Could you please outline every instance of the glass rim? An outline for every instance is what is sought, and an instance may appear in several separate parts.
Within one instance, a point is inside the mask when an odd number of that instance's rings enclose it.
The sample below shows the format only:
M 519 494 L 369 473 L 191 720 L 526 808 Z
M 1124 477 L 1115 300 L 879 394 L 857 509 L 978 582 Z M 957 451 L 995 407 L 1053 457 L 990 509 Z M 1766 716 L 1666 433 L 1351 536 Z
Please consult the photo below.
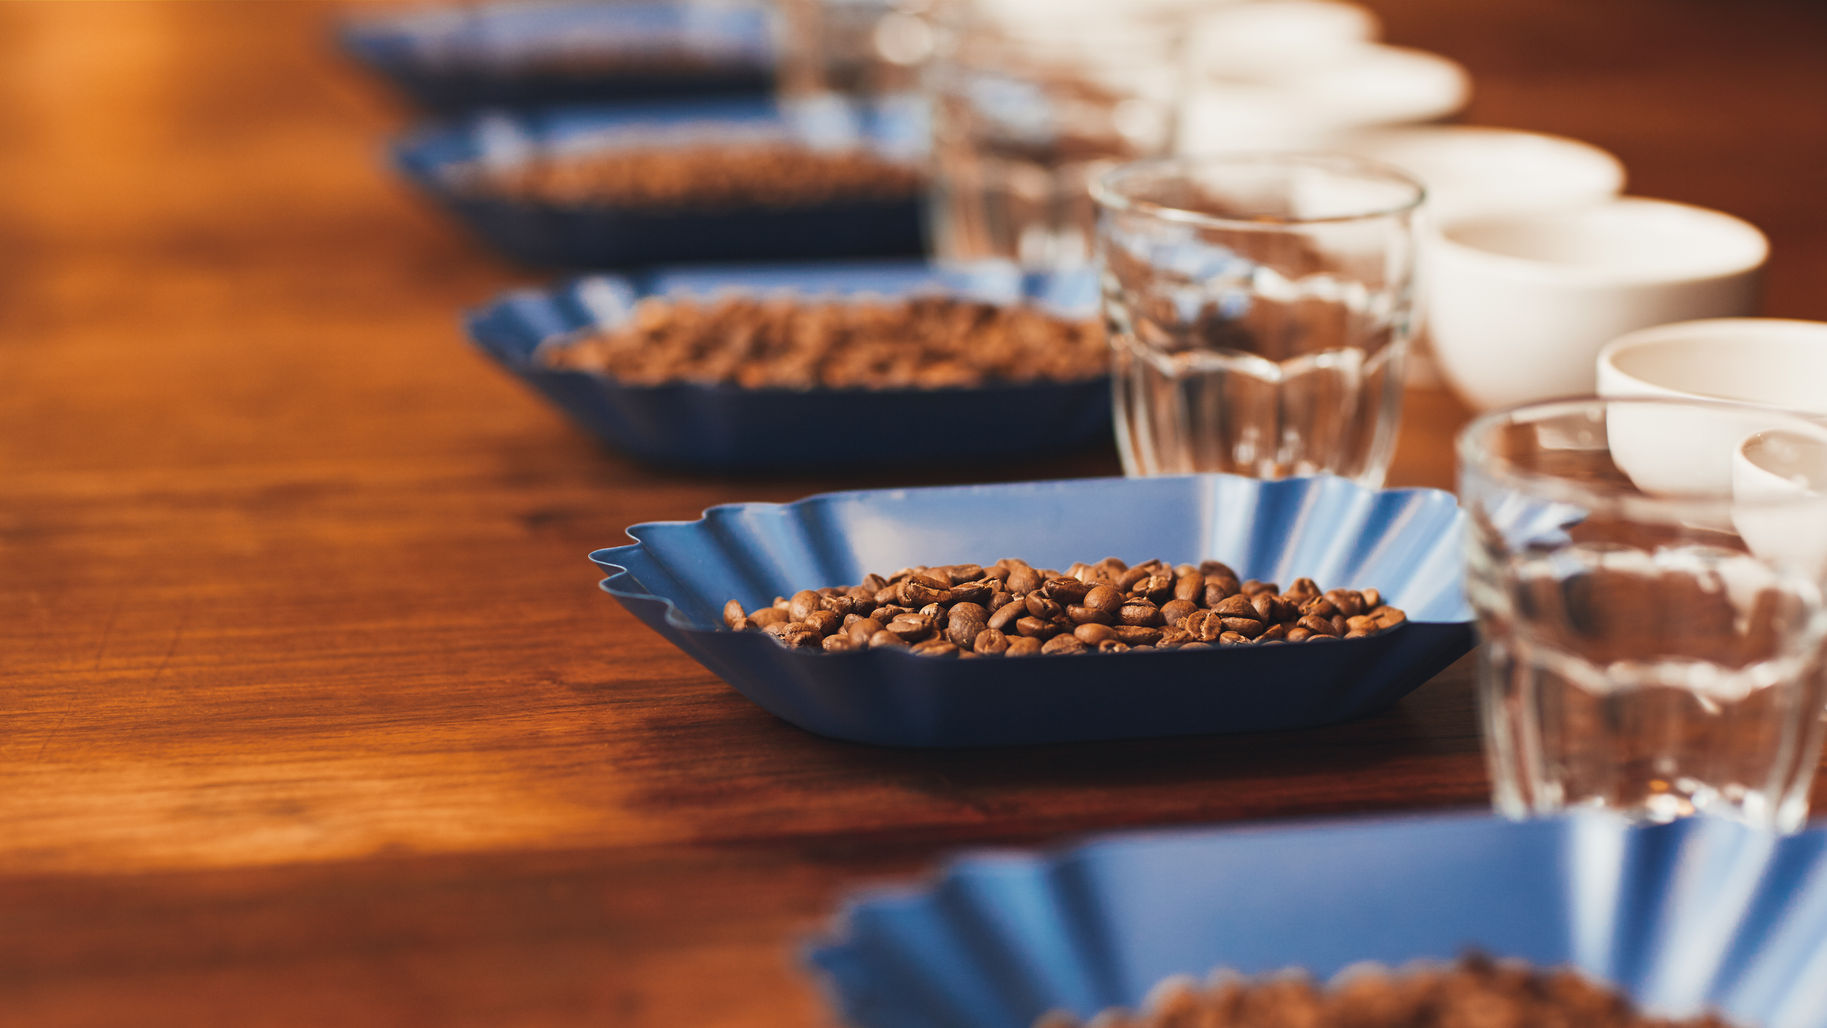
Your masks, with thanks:
M 1249 150 L 1229 152 L 1152 157 L 1125 162 L 1100 174 L 1090 184 L 1090 195 L 1101 209 L 1114 212 L 1140 214 L 1172 222 L 1217 229 L 1267 231 L 1312 225 L 1345 224 L 1403 216 L 1420 208 L 1427 198 L 1427 189 L 1420 179 L 1395 165 L 1347 154 L 1314 150 Z M 1412 193 L 1404 202 L 1320 217 L 1303 217 L 1283 215 L 1224 216 L 1139 198 L 1122 192 L 1120 181 L 1127 176 L 1171 171 L 1233 167 L 1276 167 L 1316 168 L 1353 174 L 1407 188 Z
M 1604 412 L 1616 407 L 1646 410 L 1697 410 L 1716 414 L 1748 416 L 1770 423 L 1747 435 L 1745 440 L 1772 431 L 1794 431 L 1819 442 L 1827 453 L 1827 421 L 1794 410 L 1738 402 L 1671 397 L 1582 395 L 1530 402 L 1487 411 L 1471 419 L 1456 433 L 1454 452 L 1460 477 L 1473 472 L 1532 495 L 1595 510 L 1615 511 L 1625 507 L 1638 516 L 1651 509 L 1673 520 L 1733 510 L 1759 510 L 1820 509 L 1827 500 L 1827 490 L 1799 490 L 1793 494 L 1740 497 L 1730 491 L 1650 493 L 1625 483 L 1583 481 L 1549 472 L 1533 471 L 1492 453 L 1485 442 L 1499 425 L 1538 423 L 1577 412 Z

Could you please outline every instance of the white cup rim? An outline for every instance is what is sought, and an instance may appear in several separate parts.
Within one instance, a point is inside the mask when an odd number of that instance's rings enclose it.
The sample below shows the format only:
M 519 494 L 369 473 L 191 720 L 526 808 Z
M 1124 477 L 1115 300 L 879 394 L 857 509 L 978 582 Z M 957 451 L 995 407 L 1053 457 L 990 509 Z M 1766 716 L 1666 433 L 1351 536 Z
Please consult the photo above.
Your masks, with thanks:
M 1623 285 L 1647 285 L 1697 283 L 1733 278 L 1759 269 L 1767 263 L 1769 252 L 1768 236 L 1750 222 L 1725 212 L 1677 201 L 1637 196 L 1621 196 L 1564 209 L 1466 216 L 1436 226 L 1432 234 L 1434 245 L 1460 259 L 1485 265 L 1513 276 L 1566 285 L 1608 288 Z M 1599 210 L 1619 207 L 1654 208 L 1673 211 L 1705 221 L 1723 232 L 1735 233 L 1751 246 L 1747 257 L 1679 271 L 1637 267 L 1577 265 L 1497 252 L 1455 239 L 1454 232 L 1477 226 L 1539 222 L 1588 215 Z
M 1654 395 L 1714 401 L 1765 405 L 1762 401 L 1742 399 L 1683 388 L 1650 379 L 1621 365 L 1622 358 L 1631 353 L 1671 345 L 1709 342 L 1721 347 L 1729 347 L 1739 342 L 1794 340 L 1816 343 L 1827 350 L 1827 322 L 1798 319 L 1755 317 L 1730 317 L 1688 320 L 1646 327 L 1622 335 L 1604 345 L 1598 353 L 1595 366 L 1601 381 L 1610 376 L 1635 389 L 1645 390 Z M 1814 412 L 1801 411 L 1805 416 L 1818 417 Z

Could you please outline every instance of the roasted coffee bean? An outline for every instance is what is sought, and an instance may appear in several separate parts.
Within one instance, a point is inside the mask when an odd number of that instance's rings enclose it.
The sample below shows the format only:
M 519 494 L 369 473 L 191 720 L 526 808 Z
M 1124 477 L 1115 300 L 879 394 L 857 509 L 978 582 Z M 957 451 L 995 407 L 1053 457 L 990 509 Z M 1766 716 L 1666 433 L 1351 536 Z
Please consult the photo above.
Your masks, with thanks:
M 1225 599 L 1238 593 L 1240 589 L 1239 583 L 1235 579 L 1206 576 L 1204 590 L 1201 599 L 1205 606 L 1214 607 Z
M 1200 641 L 1213 641 L 1226 630 L 1226 619 L 1211 611 L 1200 611 L 1188 616 L 1180 625 L 1193 638 Z
M 1270 594 L 1258 593 L 1250 601 L 1257 618 L 1267 623 L 1273 623 L 1288 619 L 1287 615 L 1296 613 L 1281 597 Z
M 1042 590 L 1047 597 L 1063 605 L 1080 604 L 1090 590 L 1090 586 L 1075 578 L 1061 576 L 1050 579 L 1043 585 Z
M 1018 633 L 1023 636 L 1044 639 L 1049 638 L 1058 633 L 1059 629 L 1051 622 L 1035 617 L 1029 616 L 1018 619 L 1015 626 Z
M 1011 569 L 1006 584 L 1011 593 L 1018 594 L 1028 594 L 1039 588 L 1041 581 L 1040 577 L 1034 569 L 1024 564 Z
M 1178 649 L 1187 650 L 1207 650 L 1215 647 L 1209 642 L 1194 640 L 1182 644 Z
M 1010 649 L 1011 639 L 1001 631 L 993 628 L 986 628 L 973 639 L 972 648 L 974 652 L 986 655 L 1001 655 Z
M 1334 627 L 1330 619 L 1316 615 L 1308 614 L 1299 619 L 1298 626 L 1304 628 L 1317 635 L 1331 635 L 1336 634 Z
M 818 646 L 822 637 L 800 623 L 794 622 L 788 624 L 787 628 L 775 636 L 781 643 L 792 648 L 800 648 Z
M 1011 600 L 995 609 L 987 620 L 987 627 L 1001 631 L 1008 631 L 1017 619 L 1027 615 L 1028 611 L 1026 604 L 1022 601 Z
M 963 602 L 954 605 L 950 610 L 947 623 L 946 638 L 959 647 L 970 647 L 979 633 L 987 628 L 988 613 L 981 605 L 971 602 Z
M 1059 616 L 1064 610 L 1061 604 L 1048 598 L 1039 592 L 1030 592 L 1024 602 L 1027 612 L 1037 618 L 1049 619 Z
M 1085 623 L 1077 626 L 1073 631 L 1073 635 L 1086 644 L 1094 646 L 1102 642 L 1116 638 L 1115 630 L 1106 625 L 1095 623 Z
M 1163 623 L 1161 612 L 1154 603 L 1146 599 L 1138 599 L 1124 603 L 1118 611 L 1117 619 L 1121 624 L 1129 626 L 1155 626 Z
M 1225 598 L 1210 608 L 1212 612 L 1225 617 L 1240 617 L 1257 618 L 1257 612 L 1250 596 L 1246 594 L 1240 593 Z
M 1115 587 L 1121 591 L 1127 592 L 1137 583 L 1150 577 L 1150 571 L 1141 565 L 1127 569 L 1118 575 L 1115 581 Z
M 1209 577 L 1214 575 L 1235 580 L 1239 577 L 1234 570 L 1228 565 L 1218 561 L 1208 560 L 1200 563 L 1198 570 Z
M 1273 593 L 1274 583 L 1256 580 L 1240 583 L 1221 565 L 1171 567 L 1158 559 L 1131 566 L 1114 557 L 1092 564 L 1074 563 L 1066 574 L 1008 559 L 987 567 L 972 564 L 908 567 L 887 578 L 872 575 L 856 586 L 801 590 L 746 615 L 739 601 L 726 602 L 722 615 L 731 630 L 761 630 L 788 646 L 840 652 L 863 647 L 908 646 L 925 655 L 984 656 L 1150 648 L 1165 649 L 1364 638 L 1406 621 L 1402 610 L 1378 603 L 1380 593 L 1340 588 L 1321 592 L 1309 578 L 1296 579 L 1288 594 Z M 1033 588 L 1018 594 L 1003 586 L 1027 578 Z M 875 594 L 900 602 L 874 603 Z
M 900 602 L 908 606 L 919 607 L 929 603 L 942 603 L 949 602 L 951 598 L 949 586 L 929 577 L 916 575 L 908 579 L 901 584 L 899 591 Z
M 955 603 L 966 602 L 980 604 L 987 604 L 994 591 L 992 583 L 980 580 L 953 585 L 951 589 L 951 600 Z
M 1328 590 L 1324 595 L 1330 599 L 1339 612 L 1348 618 L 1365 612 L 1364 600 L 1361 594 L 1355 591 L 1342 589 Z
M 1161 606 L 1160 611 L 1165 624 L 1171 626 L 1178 625 L 1189 613 L 1200 608 L 1195 601 L 1187 599 L 1175 599 Z
M 1328 598 L 1324 596 L 1319 596 L 1299 606 L 1299 613 L 1303 616 L 1313 616 L 1327 619 L 1340 612 L 1334 603 Z
M 1122 594 L 1110 585 L 1099 585 L 1087 591 L 1083 599 L 1083 606 L 1114 617 L 1123 604 Z
M 1173 590 L 1174 600 L 1192 602 L 1199 600 L 1203 595 L 1205 584 L 1205 576 L 1194 570 L 1182 573 L 1175 579 Z
M 1131 585 L 1129 590 L 1132 595 L 1156 601 L 1164 600 L 1172 594 L 1175 582 L 1172 576 L 1164 572 L 1157 571 Z
M 905 614 L 894 618 L 886 627 L 887 631 L 907 642 L 912 643 L 926 639 L 933 633 L 934 627 L 931 619 L 921 614 Z
M 1038 639 L 1027 637 L 1018 636 L 1008 638 L 1008 647 L 1004 655 L 1011 657 L 1030 656 L 1037 655 L 1042 651 L 1043 643 Z
M 1223 629 L 1252 639 L 1264 633 L 1267 627 L 1263 622 L 1252 618 L 1236 617 L 1228 617 L 1220 619 Z
M 1162 629 L 1151 627 L 1132 625 L 1119 625 L 1114 628 L 1116 638 L 1133 647 L 1147 645 L 1151 646 L 1160 641 L 1163 635 Z
M 1377 589 L 1370 588 L 1361 590 L 1360 593 L 1368 610 L 1374 610 L 1383 605 L 1381 595 Z
M 915 644 L 911 648 L 911 652 L 924 656 L 933 656 L 938 657 L 957 655 L 959 649 L 954 643 L 942 638 L 934 637 Z
M 818 593 L 810 590 L 801 590 L 793 595 L 789 601 L 788 612 L 790 619 L 794 621 L 803 621 L 809 613 L 820 608 L 822 599 Z

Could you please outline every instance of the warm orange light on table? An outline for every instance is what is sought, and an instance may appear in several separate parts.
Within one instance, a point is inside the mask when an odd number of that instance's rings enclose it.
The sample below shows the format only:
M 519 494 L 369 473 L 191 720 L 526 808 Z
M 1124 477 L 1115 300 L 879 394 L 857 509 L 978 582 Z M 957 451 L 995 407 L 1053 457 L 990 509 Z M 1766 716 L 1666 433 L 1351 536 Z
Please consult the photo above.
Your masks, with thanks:
M 1119 826 L 1483 804 L 1488 796 L 1466 662 L 1370 721 L 1302 733 L 975 752 L 899 752 L 822 741 L 761 713 L 598 593 L 584 555 L 637 521 L 689 517 L 719 501 L 788 499 L 831 487 L 1114 473 L 1112 454 L 1016 466 L 832 477 L 702 478 L 651 470 L 599 449 L 464 348 L 455 314 L 535 275 L 497 263 L 387 177 L 378 149 L 407 113 L 331 48 L 329 6 L 289 3 L 4 4 L 0 14 L 0 761 L 0 1020 L 23 1024 L 383 1023 L 803 1026 L 823 1017 L 789 949 L 850 886 L 915 869 L 959 845 L 1041 842 Z M 1625 158 L 1633 191 L 1725 209 L 1759 223 L 1773 239 L 1767 313 L 1827 319 L 1827 211 L 1818 172 L 1827 162 L 1827 14 L 1811 3 L 1539 5 L 1526 0 L 1377 2 L 1392 41 L 1440 49 L 1476 74 L 1472 121 L 1575 134 Z M 1451 486 L 1449 438 L 1466 413 L 1443 393 L 1412 394 L 1391 484 Z

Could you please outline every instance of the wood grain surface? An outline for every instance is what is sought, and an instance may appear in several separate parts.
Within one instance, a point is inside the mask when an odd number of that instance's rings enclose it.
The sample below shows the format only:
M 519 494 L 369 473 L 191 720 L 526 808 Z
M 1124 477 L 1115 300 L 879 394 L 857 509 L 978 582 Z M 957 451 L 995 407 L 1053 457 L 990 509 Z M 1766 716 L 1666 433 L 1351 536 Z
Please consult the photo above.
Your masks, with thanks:
M 1476 805 L 1488 796 L 1464 661 L 1381 717 L 1303 733 L 968 752 L 898 752 L 816 739 L 755 709 L 599 594 L 584 555 L 640 520 L 690 517 L 714 502 L 788 499 L 827 488 L 1114 473 L 1110 453 L 1035 464 L 710 479 L 652 470 L 600 449 L 465 349 L 455 313 L 534 276 L 497 262 L 387 176 L 379 148 L 410 114 L 331 47 L 335 8 L 311 3 L 0 4 L 0 798 L 0 1024 L 423 1024 L 814 1025 L 829 1021 L 793 954 L 850 887 L 919 870 L 961 845 L 1045 843 L 1124 826 Z M 1767 313 L 1826 320 L 1827 9 L 1805 1 L 1384 0 L 1388 38 L 1454 55 L 1476 76 L 1470 121 L 1569 133 L 1613 150 L 1629 164 L 1633 192 L 1719 207 L 1758 222 L 1772 237 Z M 1413 394 L 1393 480 L 1449 487 L 1448 439 L 1464 412 L 1441 393 Z

